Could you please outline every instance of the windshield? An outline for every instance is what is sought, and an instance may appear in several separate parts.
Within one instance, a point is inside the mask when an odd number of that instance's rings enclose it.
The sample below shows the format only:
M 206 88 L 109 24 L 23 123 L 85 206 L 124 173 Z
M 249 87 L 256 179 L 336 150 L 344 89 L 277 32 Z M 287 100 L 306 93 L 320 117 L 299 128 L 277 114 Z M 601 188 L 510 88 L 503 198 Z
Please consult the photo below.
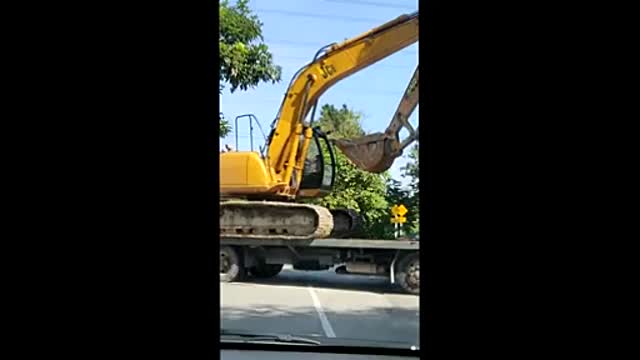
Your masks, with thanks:
M 220 118 L 221 143 L 238 143 L 238 149 L 221 153 L 221 184 L 233 184 L 233 189 L 220 189 L 244 201 L 221 216 L 221 225 L 233 229 L 220 237 L 220 313 L 221 341 L 276 341 L 315 346 L 315 344 L 410 348 L 420 348 L 419 267 L 419 170 L 417 145 L 407 148 L 390 170 L 380 174 L 368 173 L 355 167 L 339 150 L 335 149 L 335 168 L 327 165 L 323 183 L 329 183 L 335 174 L 334 187 L 328 195 L 301 200 L 280 199 L 276 193 L 270 193 L 270 168 L 275 161 L 258 164 L 259 158 L 245 152 L 251 148 L 248 122 L 240 123 L 238 130 Z M 292 76 L 312 60 L 319 47 L 356 36 L 417 8 L 417 2 L 392 15 L 388 8 L 351 3 L 332 3 L 330 10 L 316 1 L 294 2 L 310 15 L 288 12 L 287 2 L 224 1 L 220 5 L 220 105 L 225 117 L 233 119 L 238 114 L 254 113 L 258 119 L 271 119 L 277 112 Z M 416 43 L 336 84 L 319 101 L 313 125 L 333 138 L 348 138 L 385 130 L 418 63 Z M 323 236 L 307 235 L 321 230 L 311 228 L 310 215 L 319 217 L 318 223 L 329 228 Z M 321 147 L 310 146 L 308 158 L 328 157 L 322 147 L 331 146 L 322 141 Z M 350 21 L 319 14 L 351 14 L 362 21 Z M 417 127 L 417 111 L 408 119 Z M 332 69 L 329 64 L 322 70 L 330 77 Z M 350 226 L 348 235 L 339 227 Z M 314 174 L 311 167 L 302 173 Z

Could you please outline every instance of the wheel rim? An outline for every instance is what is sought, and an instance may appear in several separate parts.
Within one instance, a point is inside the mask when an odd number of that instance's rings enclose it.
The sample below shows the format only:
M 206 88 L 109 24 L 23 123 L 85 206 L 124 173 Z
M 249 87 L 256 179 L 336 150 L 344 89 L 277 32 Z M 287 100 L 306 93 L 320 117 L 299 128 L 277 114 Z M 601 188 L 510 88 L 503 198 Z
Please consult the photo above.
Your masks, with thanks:
M 223 251 L 220 251 L 220 274 L 224 274 L 228 273 L 231 267 L 231 261 L 228 255 L 228 254 Z
M 419 288 L 420 281 L 419 266 L 419 262 L 417 261 L 413 261 L 415 262 L 410 263 L 407 273 L 407 283 L 411 288 L 415 289 Z

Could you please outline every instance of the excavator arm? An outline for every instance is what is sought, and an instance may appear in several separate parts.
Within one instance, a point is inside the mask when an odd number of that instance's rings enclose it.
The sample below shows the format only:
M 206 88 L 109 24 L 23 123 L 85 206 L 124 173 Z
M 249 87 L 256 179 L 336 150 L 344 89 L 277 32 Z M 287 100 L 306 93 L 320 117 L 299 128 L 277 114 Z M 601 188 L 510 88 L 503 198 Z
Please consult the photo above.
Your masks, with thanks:
M 289 184 L 284 188 L 283 193 L 295 194 L 300 183 L 304 162 L 309 145 L 312 140 L 312 128 L 305 121 L 309 111 L 317 105 L 318 98 L 327 90 L 337 82 L 397 52 L 418 41 L 419 35 L 419 21 L 418 12 L 398 17 L 398 18 L 342 43 L 330 46 L 326 52 L 298 71 L 290 85 L 282 103 L 268 142 L 268 147 L 265 161 L 278 183 Z
M 414 129 L 408 120 L 418 104 L 419 98 L 419 65 L 415 71 L 400 102 L 388 127 L 384 133 L 376 133 L 353 139 L 342 139 L 334 140 L 335 145 L 343 152 L 348 159 L 358 167 L 369 172 L 380 173 L 385 171 L 390 168 L 396 158 L 402 155 L 403 150 L 414 141 L 418 139 L 418 129 Z M 401 141 L 399 134 L 404 127 L 410 132 L 408 137 Z

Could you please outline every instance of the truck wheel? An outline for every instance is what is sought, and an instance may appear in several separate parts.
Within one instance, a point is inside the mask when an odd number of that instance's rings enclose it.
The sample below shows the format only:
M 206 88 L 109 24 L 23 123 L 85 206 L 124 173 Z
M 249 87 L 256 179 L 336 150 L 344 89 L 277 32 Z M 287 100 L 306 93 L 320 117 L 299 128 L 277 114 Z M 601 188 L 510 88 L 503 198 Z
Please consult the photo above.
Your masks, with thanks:
M 268 278 L 273 277 L 279 274 L 283 267 L 283 264 L 266 264 L 262 263 L 259 265 L 251 268 L 250 271 L 253 276 L 257 278 Z
M 227 246 L 221 246 L 220 249 L 220 281 L 225 282 L 230 282 L 242 280 L 245 274 L 243 259 L 237 251 L 233 247 Z
M 402 258 L 397 265 L 397 271 L 395 275 L 395 280 L 407 293 L 418 295 L 420 287 L 419 266 L 419 254 L 413 253 Z

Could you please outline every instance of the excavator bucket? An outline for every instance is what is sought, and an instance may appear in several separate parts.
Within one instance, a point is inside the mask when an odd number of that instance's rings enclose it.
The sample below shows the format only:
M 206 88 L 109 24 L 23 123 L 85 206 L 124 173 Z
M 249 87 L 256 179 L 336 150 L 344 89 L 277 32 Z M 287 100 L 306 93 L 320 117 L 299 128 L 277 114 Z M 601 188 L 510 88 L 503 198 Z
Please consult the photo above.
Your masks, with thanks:
M 411 115 L 418 104 L 419 99 L 418 95 L 419 93 L 418 76 L 419 67 L 417 67 L 399 104 L 394 116 L 388 127 L 384 133 L 376 133 L 353 139 L 346 139 L 334 140 L 334 143 L 351 162 L 361 169 L 369 172 L 378 173 L 384 172 L 390 168 L 396 158 L 402 155 L 402 150 L 418 138 L 418 129 L 414 130 L 412 125 L 408 121 L 408 117 Z M 399 137 L 399 133 L 402 128 L 406 128 L 410 135 L 400 142 Z
M 393 151 L 393 144 L 394 140 L 384 133 L 376 133 L 353 139 L 342 139 L 334 140 L 334 143 L 341 151 L 354 165 L 363 170 L 374 173 L 381 173 L 389 169 L 399 154 Z

